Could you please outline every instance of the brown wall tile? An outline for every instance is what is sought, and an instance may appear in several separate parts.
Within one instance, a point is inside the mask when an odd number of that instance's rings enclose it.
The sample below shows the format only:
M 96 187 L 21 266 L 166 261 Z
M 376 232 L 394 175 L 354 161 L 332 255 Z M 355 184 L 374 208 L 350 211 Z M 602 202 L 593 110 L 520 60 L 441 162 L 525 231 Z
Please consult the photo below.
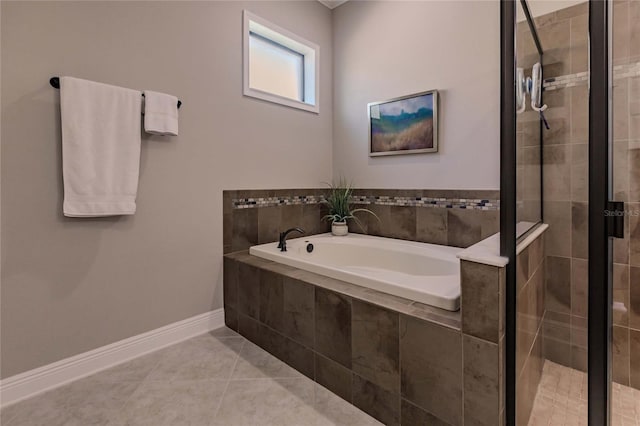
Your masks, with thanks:
M 464 383 L 464 413 L 465 425 L 476 425 L 493 426 L 499 423 L 500 407 L 499 393 L 500 381 L 499 370 L 500 372 L 498 345 L 479 339 L 463 335 Z
M 640 268 L 634 267 L 630 267 L 630 301 L 629 305 L 630 311 L 629 321 L 630 327 L 635 329 L 640 330 Z
M 352 356 L 351 340 L 352 336 L 351 329 L 351 321 L 352 315 L 350 298 L 337 293 L 320 288 L 316 288 L 315 293 L 315 334 L 316 338 L 315 349 L 320 353 L 335 361 L 339 362 L 347 368 L 351 368 Z
M 636 389 L 640 389 L 640 330 L 630 329 L 630 386 Z
M 534 273 L 545 258 L 544 243 L 545 240 L 544 235 L 546 234 L 542 234 L 542 235 L 534 240 L 528 247 L 530 253 L 529 260 L 529 278 Z
M 223 213 L 223 254 L 231 253 L 233 250 L 232 244 L 233 234 L 233 213 Z
M 385 236 L 390 223 L 392 219 L 390 215 L 390 206 L 386 205 L 381 205 L 373 204 L 366 207 L 374 213 L 375 213 L 376 217 L 369 215 L 367 225 L 369 235 L 380 236 Z
M 543 46 L 550 46 L 545 49 L 543 65 L 545 65 L 545 76 L 550 77 L 558 76 L 568 74 L 570 70 L 569 45 L 570 47 L 570 26 L 565 22 L 559 22 L 542 26 L 538 28 L 538 35 Z
M 238 300 L 238 263 L 232 259 L 225 257 L 223 259 L 223 291 L 224 305 L 225 309 L 228 307 L 233 309 L 237 308 Z
M 284 230 L 296 227 L 302 227 L 303 221 L 303 205 L 286 205 L 281 207 L 281 220 L 280 227 Z
M 516 281 L 517 293 L 519 294 L 522 289 L 527 282 L 529 278 L 529 249 L 527 246 L 521 253 L 517 255 L 516 260 Z
M 445 422 L 403 398 L 401 401 L 401 414 L 402 426 L 449 426 L 449 424 Z
M 543 323 L 543 349 L 546 359 L 565 366 L 571 366 L 571 350 L 570 346 L 571 332 L 570 316 L 567 314 L 562 314 L 551 311 L 547 311 Z
M 539 331 L 544 310 L 544 295 L 539 294 L 544 290 L 544 267 L 539 267 L 519 295 L 517 299 L 517 316 L 516 349 L 516 370 L 519 374 L 527 361 L 533 345 Z
M 395 238 L 406 240 L 415 240 L 416 236 L 416 207 L 390 206 L 390 221 L 388 225 L 388 237 Z
M 309 347 L 313 348 L 315 337 L 314 313 L 315 297 L 314 286 L 304 282 L 287 277 L 283 277 L 283 319 L 282 330 L 285 335 L 298 342 Z
M 630 33 L 630 58 L 636 59 L 640 59 L 640 4 L 632 0 L 629 4 L 629 11 Z
M 238 311 L 255 319 L 260 319 L 260 277 L 261 271 L 256 267 L 243 263 L 239 263 L 238 268 Z
M 570 22 L 571 30 L 571 44 L 570 49 L 571 69 L 571 73 L 576 73 L 588 71 L 588 11 L 573 17 Z M 574 7 L 584 8 L 588 3 L 586 1 Z
M 260 335 L 258 344 L 264 349 L 283 361 L 309 378 L 315 379 L 314 351 L 292 340 L 263 324 L 260 324 Z
M 546 291 L 545 295 L 546 301 L 546 309 L 556 312 L 565 313 L 570 313 L 571 309 L 571 259 L 563 257 L 547 256 L 546 265 Z
M 398 393 L 390 392 L 375 384 L 361 377 L 354 373 L 352 376 L 353 396 L 353 404 L 373 417 L 387 425 L 400 425 L 400 397 Z
M 630 347 L 629 336 L 629 328 L 614 326 L 613 331 L 612 358 L 612 379 L 616 382 L 627 386 L 629 385 L 630 369 L 630 355 L 629 351 Z
M 422 207 L 416 209 L 416 240 L 418 241 L 436 244 L 447 245 L 448 243 L 448 222 L 447 218 L 448 216 L 447 209 Z
M 588 313 L 588 261 L 581 259 L 571 259 L 571 277 L 570 281 L 571 291 L 571 314 L 577 316 L 586 318 Z M 554 303 L 560 303 L 556 298 Z M 559 309 L 554 309 L 557 311 L 562 311 Z
M 461 272 L 461 303 L 462 329 L 464 333 L 496 343 L 499 339 L 500 327 L 499 309 L 500 305 L 500 268 L 462 260 L 460 264 Z
M 570 200 L 571 194 L 571 149 L 570 145 L 548 145 L 544 147 L 543 156 L 543 175 L 544 197 L 545 201 L 565 201 Z
M 328 221 L 323 221 L 322 218 L 326 214 L 323 210 L 323 206 L 318 204 L 314 205 L 302 205 L 302 216 L 301 227 L 306 231 L 307 235 L 311 235 L 328 232 L 330 229 L 330 225 Z
M 619 201 L 629 201 L 629 195 L 633 189 L 635 197 L 640 189 L 634 183 L 633 188 L 630 187 L 629 158 L 628 141 L 613 141 L 613 178 L 613 199 Z M 630 164 L 639 164 L 635 161 Z M 631 170 L 635 170 L 634 166 Z M 629 121 L 626 119 L 625 123 Z
M 343 366 L 323 356 L 316 353 L 315 356 L 315 380 L 320 384 L 342 398 L 349 402 L 352 402 L 352 372 Z
M 546 255 L 571 257 L 571 203 L 568 201 L 550 201 L 544 203 L 544 210 L 545 220 L 549 225 L 545 238 L 545 251 Z
M 475 210 L 457 209 L 447 209 L 448 213 L 447 224 L 447 235 L 448 245 L 465 248 L 470 246 L 478 242 L 482 239 L 482 217 Z
M 572 143 L 584 143 L 588 141 L 589 114 L 588 89 L 586 84 L 565 89 L 570 91 L 571 99 L 571 134 L 570 139 Z
M 352 368 L 354 372 L 374 383 L 392 392 L 398 393 L 400 386 L 399 363 L 399 330 L 398 326 L 399 318 L 398 313 L 377 307 L 368 303 L 352 300 Z
M 283 331 L 283 302 L 284 304 L 282 275 L 266 270 L 260 270 L 260 301 L 259 318 L 261 322 L 276 330 Z
M 350 221 L 350 231 L 356 233 L 366 233 L 379 236 L 447 245 L 449 241 L 449 233 L 453 232 L 454 246 L 467 247 L 499 231 L 499 212 L 495 210 L 453 209 L 407 206 L 396 206 L 372 204 L 363 206 L 373 211 L 378 217 L 363 213 L 358 214 L 362 228 L 354 221 Z M 300 190 L 257 190 L 223 191 L 223 243 L 224 253 L 244 250 L 255 244 L 261 244 L 277 241 L 280 231 L 293 227 L 302 227 L 308 236 L 330 231 L 330 222 L 320 220 L 326 213 L 326 208 L 323 204 L 303 205 L 285 205 L 243 209 L 233 209 L 232 198 L 248 198 L 303 195 L 319 192 L 319 190 L 308 189 Z M 499 198 L 499 191 L 481 190 L 373 190 L 359 189 L 355 192 L 368 195 L 375 194 L 390 196 L 425 196 L 450 198 L 493 199 Z M 451 223 L 454 231 L 448 230 Z
M 238 313 L 236 309 L 227 306 L 224 309 L 225 325 L 229 328 L 237 332 L 238 330 Z
M 629 296 L 629 265 L 615 264 L 614 262 L 613 267 L 613 300 L 614 304 L 621 304 L 626 310 L 615 309 L 615 305 L 613 311 L 613 323 L 616 325 L 628 327 L 629 325 L 629 313 L 630 309 Z
M 629 16 L 629 3 L 625 1 L 623 2 L 619 2 L 613 6 L 613 27 L 612 36 L 613 40 L 612 45 L 614 63 L 627 62 L 622 60 L 626 60 L 629 56 Z
M 232 239 L 232 251 L 237 251 L 244 250 L 258 243 L 258 209 L 240 209 L 234 211 L 233 215 L 232 230 L 233 228 Z
M 587 372 L 587 327 L 588 329 L 587 318 L 582 317 L 571 316 L 571 367 L 580 371 Z
M 631 167 L 627 169 L 628 173 L 629 185 L 629 201 L 634 202 L 640 201 L 640 167 Z M 636 165 L 640 164 L 640 149 L 628 149 L 627 156 L 630 165 Z M 618 171 L 614 168 L 614 176 L 619 175 Z
M 281 214 L 282 210 L 281 207 L 272 206 L 274 207 L 264 207 L 256 209 L 257 210 L 258 224 L 258 243 L 262 244 L 275 241 L 278 241 L 279 233 L 284 230 L 281 226 Z
M 530 416 L 536 396 L 542 372 L 543 360 L 540 340 L 539 338 L 535 341 L 530 358 L 528 357 L 523 370 L 517 378 L 516 385 L 516 409 L 517 413 L 516 424 L 519 426 L 527 426 L 529 423 Z
M 589 5 L 587 1 L 583 2 L 566 8 L 560 9 L 556 12 L 557 19 L 560 20 L 577 17 L 586 17 L 589 12 Z
M 238 317 L 238 332 L 243 336 L 252 342 L 262 347 L 262 336 L 260 328 L 261 328 L 260 323 L 256 320 L 239 312 Z
M 572 257 L 576 258 L 587 259 L 588 257 L 588 207 L 587 203 L 573 202 L 572 205 L 572 217 L 571 221 L 572 227 L 571 241 L 572 245 Z
M 406 399 L 452 425 L 462 425 L 462 337 L 460 332 L 402 315 L 400 320 L 401 382 L 402 396 Z
M 569 143 L 570 119 L 569 112 L 569 108 L 558 111 L 550 110 L 550 114 L 545 115 L 549 117 L 547 120 L 550 126 L 550 129 L 543 129 L 543 143 L 545 146 L 550 145 L 560 145 Z M 545 67 L 545 74 L 551 69 Z
M 584 202 L 588 201 L 588 144 L 572 144 L 571 147 L 572 156 L 571 161 L 571 200 Z

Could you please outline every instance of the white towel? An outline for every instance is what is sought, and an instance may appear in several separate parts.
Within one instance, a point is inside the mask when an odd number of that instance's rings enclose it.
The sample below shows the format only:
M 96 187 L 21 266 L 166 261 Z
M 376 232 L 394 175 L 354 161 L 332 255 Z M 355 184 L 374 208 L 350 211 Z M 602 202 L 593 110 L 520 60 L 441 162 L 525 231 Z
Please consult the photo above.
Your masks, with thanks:
M 70 77 L 62 77 L 60 86 L 62 131 L 64 197 L 63 209 L 65 217 L 90 217 L 120 215 L 131 215 L 135 213 L 140 161 L 141 131 L 141 92 L 133 90 Z
M 178 110 L 177 106 L 178 98 L 174 96 L 153 91 L 145 90 L 144 93 L 145 97 L 144 106 L 144 123 L 145 131 L 150 134 L 176 136 L 178 135 Z

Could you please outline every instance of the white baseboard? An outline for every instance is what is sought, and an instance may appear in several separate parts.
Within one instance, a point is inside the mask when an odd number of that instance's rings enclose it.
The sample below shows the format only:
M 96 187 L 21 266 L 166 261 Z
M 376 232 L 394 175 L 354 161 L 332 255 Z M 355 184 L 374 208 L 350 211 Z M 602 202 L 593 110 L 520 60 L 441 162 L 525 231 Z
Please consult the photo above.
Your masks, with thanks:
M 4 407 L 30 397 L 135 358 L 207 332 L 224 326 L 224 313 L 223 308 L 198 315 L 181 321 L 83 353 L 4 379 L 0 383 L 0 404 Z

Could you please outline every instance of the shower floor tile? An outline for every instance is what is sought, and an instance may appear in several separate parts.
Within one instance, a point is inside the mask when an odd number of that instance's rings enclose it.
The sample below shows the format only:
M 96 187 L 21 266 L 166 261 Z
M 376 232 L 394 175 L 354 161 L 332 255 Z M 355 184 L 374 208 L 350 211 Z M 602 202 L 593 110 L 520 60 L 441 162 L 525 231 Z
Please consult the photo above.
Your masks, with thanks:
M 178 425 L 203 426 L 223 425 L 227 426 L 276 425 L 280 426 L 381 425 L 377 421 L 234 332 L 225 327 L 117 366 L 2 409 L 0 423 L 4 426 L 174 426 Z
M 539 386 L 529 422 L 529 426 L 587 426 L 587 374 L 583 372 L 556 364 L 547 360 L 544 364 L 542 376 Z M 615 383 L 612 386 L 612 426 L 640 426 L 640 391 Z

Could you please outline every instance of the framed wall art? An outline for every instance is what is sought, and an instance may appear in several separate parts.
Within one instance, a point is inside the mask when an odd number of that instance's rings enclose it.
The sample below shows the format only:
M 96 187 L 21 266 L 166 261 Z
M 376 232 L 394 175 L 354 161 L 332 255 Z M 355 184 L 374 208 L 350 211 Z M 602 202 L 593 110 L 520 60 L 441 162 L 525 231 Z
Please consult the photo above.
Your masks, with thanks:
M 368 103 L 369 133 L 369 156 L 375 156 L 424 153 L 433 153 L 438 151 L 437 125 L 438 121 L 438 90 L 432 90 L 379 102 Z

